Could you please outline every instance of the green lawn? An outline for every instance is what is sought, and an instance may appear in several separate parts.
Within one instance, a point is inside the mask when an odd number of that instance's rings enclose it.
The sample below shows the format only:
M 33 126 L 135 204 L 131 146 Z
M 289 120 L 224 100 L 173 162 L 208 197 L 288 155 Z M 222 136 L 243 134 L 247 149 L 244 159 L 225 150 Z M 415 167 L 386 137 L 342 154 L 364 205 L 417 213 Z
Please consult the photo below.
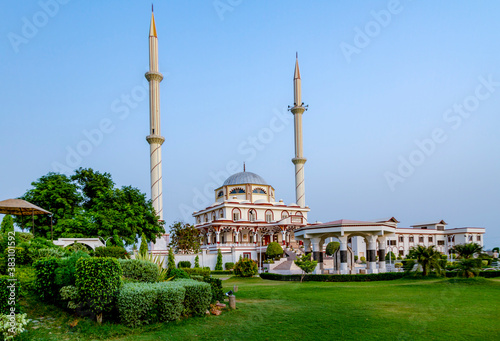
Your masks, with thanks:
M 39 329 L 31 330 L 23 339 L 44 340 L 228 340 L 416 340 L 500 340 L 500 279 L 477 281 L 461 281 L 453 283 L 448 280 L 404 280 L 358 283 L 281 282 L 265 280 L 259 278 L 239 279 L 234 277 L 224 281 L 224 287 L 228 289 L 237 284 L 237 310 L 227 311 L 217 317 L 191 318 L 169 324 L 157 324 L 133 329 L 109 323 L 98 326 L 93 322 L 82 319 L 74 329 L 67 324 L 75 319 L 55 308 L 31 307 L 32 314 L 53 315 L 55 320 L 39 323 Z

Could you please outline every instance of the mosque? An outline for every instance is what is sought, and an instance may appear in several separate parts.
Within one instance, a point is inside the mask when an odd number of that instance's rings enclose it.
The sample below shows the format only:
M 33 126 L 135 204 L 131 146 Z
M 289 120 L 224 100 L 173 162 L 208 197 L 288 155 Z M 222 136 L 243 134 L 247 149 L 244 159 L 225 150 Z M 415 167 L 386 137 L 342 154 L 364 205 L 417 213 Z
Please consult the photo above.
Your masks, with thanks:
M 305 203 L 305 180 L 304 167 L 307 160 L 303 154 L 302 117 L 307 108 L 302 101 L 301 90 L 301 78 L 297 55 L 295 65 L 293 81 L 294 89 L 294 103 L 288 109 L 294 116 L 294 136 L 295 154 L 292 160 L 295 170 L 295 184 L 296 202 L 287 204 L 281 200 L 277 201 L 274 187 L 257 174 L 244 170 L 229 177 L 214 192 L 214 201 L 212 205 L 193 213 L 195 225 L 202 237 L 202 251 L 199 256 L 201 266 L 215 267 L 218 249 L 223 253 L 223 262 L 235 262 L 241 257 L 256 260 L 262 268 L 267 246 L 271 241 L 280 243 L 288 257 L 266 268 L 271 272 L 294 273 L 298 271 L 293 261 L 297 254 L 313 251 L 313 258 L 319 262 L 314 273 L 376 273 L 391 270 L 386 267 L 385 256 L 389 251 L 400 256 L 406 256 L 411 248 L 418 245 L 435 245 L 440 252 L 447 254 L 454 245 L 472 242 L 483 245 L 484 228 L 470 227 L 448 229 L 444 220 L 415 224 L 407 228 L 398 227 L 399 221 L 393 217 L 368 221 L 362 221 L 341 219 L 325 223 L 309 223 L 308 216 L 310 209 Z M 145 76 L 149 82 L 150 96 L 150 131 L 146 139 L 150 145 L 151 195 L 153 206 L 159 217 L 163 220 L 161 149 L 164 139 L 160 132 L 160 117 L 159 84 L 163 78 L 158 65 L 158 41 L 154 17 L 152 12 L 149 36 L 149 53 L 150 69 Z M 152 253 L 165 255 L 168 251 L 169 236 L 167 232 L 150 247 Z M 338 241 L 341 245 L 332 258 L 323 257 L 328 241 Z M 189 260 L 193 263 L 195 255 L 176 255 L 177 260 Z M 356 267 L 356 260 L 366 259 L 366 268 Z

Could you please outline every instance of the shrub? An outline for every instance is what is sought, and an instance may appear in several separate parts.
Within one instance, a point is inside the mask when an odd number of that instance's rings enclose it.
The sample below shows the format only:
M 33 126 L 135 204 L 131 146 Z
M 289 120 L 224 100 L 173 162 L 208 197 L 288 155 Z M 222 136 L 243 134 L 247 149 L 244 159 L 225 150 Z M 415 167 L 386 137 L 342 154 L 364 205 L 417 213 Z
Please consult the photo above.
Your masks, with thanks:
M 226 270 L 230 270 L 234 269 L 234 263 L 232 262 L 226 262 L 225 264 L 225 268 Z
M 105 247 L 99 247 L 95 248 L 94 255 L 96 257 L 111 257 L 119 259 L 126 259 L 130 258 L 128 252 L 123 247 L 119 246 L 109 246 Z
M 167 267 L 168 271 L 175 268 L 175 256 L 172 248 L 169 248 L 168 258 Z
M 35 287 L 35 291 L 39 298 L 45 301 L 53 301 L 58 298 L 59 292 L 59 288 L 55 281 L 56 277 L 56 270 L 58 267 L 58 259 L 54 258 L 43 258 L 37 261 L 32 265 L 35 269 L 36 278 L 34 286 Z
M 334 254 L 339 248 L 340 247 L 340 243 L 338 242 L 329 242 L 327 245 L 326 250 L 326 254 L 330 256 Z
M 66 256 L 66 252 L 62 249 L 50 248 L 42 248 L 40 249 L 36 249 L 31 252 L 31 258 L 34 262 L 35 261 L 42 258 L 49 258 L 53 257 L 56 258 L 60 258 Z
M 215 270 L 223 270 L 222 265 L 222 254 L 220 249 L 218 249 L 217 259 L 216 263 Z
M 3 340 L 11 340 L 11 339 L 25 331 L 25 328 L 28 323 L 27 314 L 16 314 L 14 320 L 15 318 L 15 323 L 13 329 L 10 324 L 12 318 L 8 315 L 0 315 L 0 331 L 3 335 Z
M 208 308 L 210 304 L 211 300 L 211 287 L 208 283 L 200 282 L 194 280 L 188 279 L 189 280 L 184 279 L 175 281 L 181 285 L 186 289 L 184 304 L 184 313 L 187 315 L 203 316 Z
M 182 270 L 185 272 L 189 275 L 209 276 L 211 272 L 209 268 L 183 268 Z
M 181 284 L 174 282 L 162 282 L 160 283 L 132 283 L 124 284 L 119 293 L 117 301 L 117 306 L 121 321 L 128 326 L 136 326 L 158 321 L 170 321 L 178 319 L 184 309 L 184 303 L 186 290 Z
M 363 264 L 366 263 L 366 259 L 363 255 L 361 258 L 360 256 L 360 260 Z
M 200 267 L 199 262 L 199 257 L 198 254 L 195 258 L 194 268 L 195 266 L 195 268 L 199 268 Z
M 283 254 L 283 250 L 280 244 L 276 242 L 272 242 L 268 244 L 266 251 L 266 256 L 270 258 L 275 258 Z
M 375 281 L 394 280 L 399 279 L 404 277 L 406 275 L 403 273 L 380 273 L 378 274 L 344 275 L 308 274 L 304 276 L 303 281 L 335 282 L 360 282 Z M 284 275 L 272 273 L 261 273 L 260 277 L 264 279 L 284 281 L 300 281 L 302 276 L 303 275 Z
M 16 282 L 14 282 L 10 276 L 0 276 L 0 314 L 10 314 L 10 308 L 15 307 L 16 312 L 19 312 L 19 307 L 18 300 L 19 286 Z
M 235 265 L 234 270 L 234 274 L 241 277 L 251 277 L 256 274 L 257 274 L 258 270 L 257 263 L 254 261 L 250 259 L 246 258 L 241 258 Z
M 104 257 L 106 258 L 80 258 L 76 264 L 76 285 L 78 289 L 80 297 L 87 303 L 93 313 L 97 315 L 98 324 L 102 323 L 102 313 L 110 307 L 120 287 L 122 272 L 120 265 L 116 259 Z
M 187 272 L 182 269 L 178 269 L 174 268 L 170 270 L 169 269 L 168 275 L 169 279 L 170 277 L 174 277 L 174 279 L 188 279 L 190 278 Z
M 21 267 L 16 267 L 15 274 L 16 279 L 17 278 L 18 282 L 20 285 L 21 295 L 24 295 L 34 290 L 34 284 L 36 279 L 36 275 L 35 270 L 32 266 L 23 266 Z
M 151 262 L 145 260 L 131 259 L 121 259 L 117 261 L 120 263 L 124 277 L 142 282 L 156 282 L 159 280 L 160 272 L 157 265 Z
M 146 238 L 144 233 L 142 233 L 141 238 L 141 242 L 139 250 L 139 254 L 145 255 L 148 251 L 148 247 Z
M 206 276 L 201 280 L 204 282 L 210 284 L 211 288 L 211 295 L 212 293 L 211 303 L 214 303 L 218 301 L 221 302 L 224 300 L 224 294 L 222 286 L 222 280 L 220 279 Z
M 81 302 L 80 304 L 81 299 L 78 292 L 78 288 L 74 286 L 70 285 L 69 286 L 65 286 L 60 289 L 60 296 L 63 301 L 68 301 L 67 306 L 68 308 L 72 309 L 76 309 L 80 307 L 81 307 Z
M 71 245 L 65 248 L 69 252 L 78 252 L 82 251 L 86 253 L 92 252 L 92 250 L 87 245 L 80 243 L 76 242 Z
M 233 270 L 223 270 L 217 271 L 213 270 L 215 271 L 210 271 L 210 274 L 217 275 L 232 275 L 234 274 Z
M 417 262 L 413 259 L 405 259 L 407 260 L 402 260 L 403 266 L 404 271 L 407 272 L 411 272 L 414 267 L 416 263 Z
M 56 269 L 56 273 L 55 282 L 59 287 L 70 286 L 74 286 L 76 279 L 76 262 L 81 258 L 88 258 L 90 257 L 86 252 L 78 251 L 73 253 L 68 257 L 59 260 L 58 264 L 58 268 Z
M 191 268 L 191 262 L 189 261 L 180 261 L 178 264 L 178 268 Z

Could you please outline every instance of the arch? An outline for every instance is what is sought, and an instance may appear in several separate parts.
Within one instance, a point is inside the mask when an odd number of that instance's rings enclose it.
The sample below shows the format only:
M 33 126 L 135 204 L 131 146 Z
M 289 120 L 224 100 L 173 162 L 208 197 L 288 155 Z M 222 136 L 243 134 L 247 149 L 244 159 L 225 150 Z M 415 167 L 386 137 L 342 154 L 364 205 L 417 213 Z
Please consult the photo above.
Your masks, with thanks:
M 219 209 L 219 217 L 220 219 L 224 218 L 224 210 L 223 209 Z
M 285 210 L 281 212 L 281 218 L 284 219 L 289 217 L 289 215 L 288 211 Z
M 214 210 L 211 214 L 211 220 L 214 221 L 216 220 L 216 214 Z
M 267 194 L 265 190 L 262 188 L 258 187 L 258 188 L 253 189 L 252 193 L 259 194 Z
M 218 198 L 222 197 L 224 194 L 223 190 L 222 190 L 218 192 L 217 197 Z
M 96 247 L 105 246 L 99 238 L 59 238 L 58 240 L 54 240 L 53 243 L 60 246 L 65 247 L 72 245 L 76 242 L 91 247 L 94 251 Z
M 233 221 L 237 221 L 241 220 L 241 210 L 238 208 L 233 208 L 232 213 L 232 217 Z
M 245 192 L 245 190 L 243 188 L 239 187 L 237 188 L 235 188 L 230 191 L 230 194 L 244 194 Z
M 299 211 L 295 213 L 295 216 L 298 216 L 303 217 L 303 216 L 302 212 Z
M 273 211 L 268 209 L 267 211 L 266 209 L 265 215 L 265 219 L 267 223 L 268 221 L 268 223 L 274 220 L 274 213 Z
M 255 209 L 250 209 L 248 212 L 248 220 L 252 222 L 256 221 L 257 219 L 257 213 Z

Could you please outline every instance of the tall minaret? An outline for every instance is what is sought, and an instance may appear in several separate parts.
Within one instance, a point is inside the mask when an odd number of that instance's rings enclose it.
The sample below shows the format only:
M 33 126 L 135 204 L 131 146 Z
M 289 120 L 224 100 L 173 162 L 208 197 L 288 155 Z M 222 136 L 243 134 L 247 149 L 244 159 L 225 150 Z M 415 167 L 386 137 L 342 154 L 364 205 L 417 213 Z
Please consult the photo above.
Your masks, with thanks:
M 153 11 L 152 11 L 149 36 L 149 71 L 144 75 L 149 82 L 150 123 L 150 133 L 146 138 L 150 146 L 150 165 L 151 187 L 151 197 L 153 206 L 160 220 L 163 220 L 162 184 L 162 165 L 161 146 L 165 140 L 161 135 L 160 128 L 160 105 L 159 86 L 164 76 L 159 72 L 158 61 L 158 42 Z
M 295 153 L 295 157 L 291 160 L 295 166 L 296 201 L 297 204 L 301 207 L 305 207 L 305 194 L 304 171 L 304 164 L 306 163 L 307 159 L 303 157 L 302 128 L 302 115 L 306 109 L 303 104 L 301 97 L 301 81 L 298 60 L 298 54 L 297 52 L 294 76 L 294 105 L 290 109 L 294 116 Z

